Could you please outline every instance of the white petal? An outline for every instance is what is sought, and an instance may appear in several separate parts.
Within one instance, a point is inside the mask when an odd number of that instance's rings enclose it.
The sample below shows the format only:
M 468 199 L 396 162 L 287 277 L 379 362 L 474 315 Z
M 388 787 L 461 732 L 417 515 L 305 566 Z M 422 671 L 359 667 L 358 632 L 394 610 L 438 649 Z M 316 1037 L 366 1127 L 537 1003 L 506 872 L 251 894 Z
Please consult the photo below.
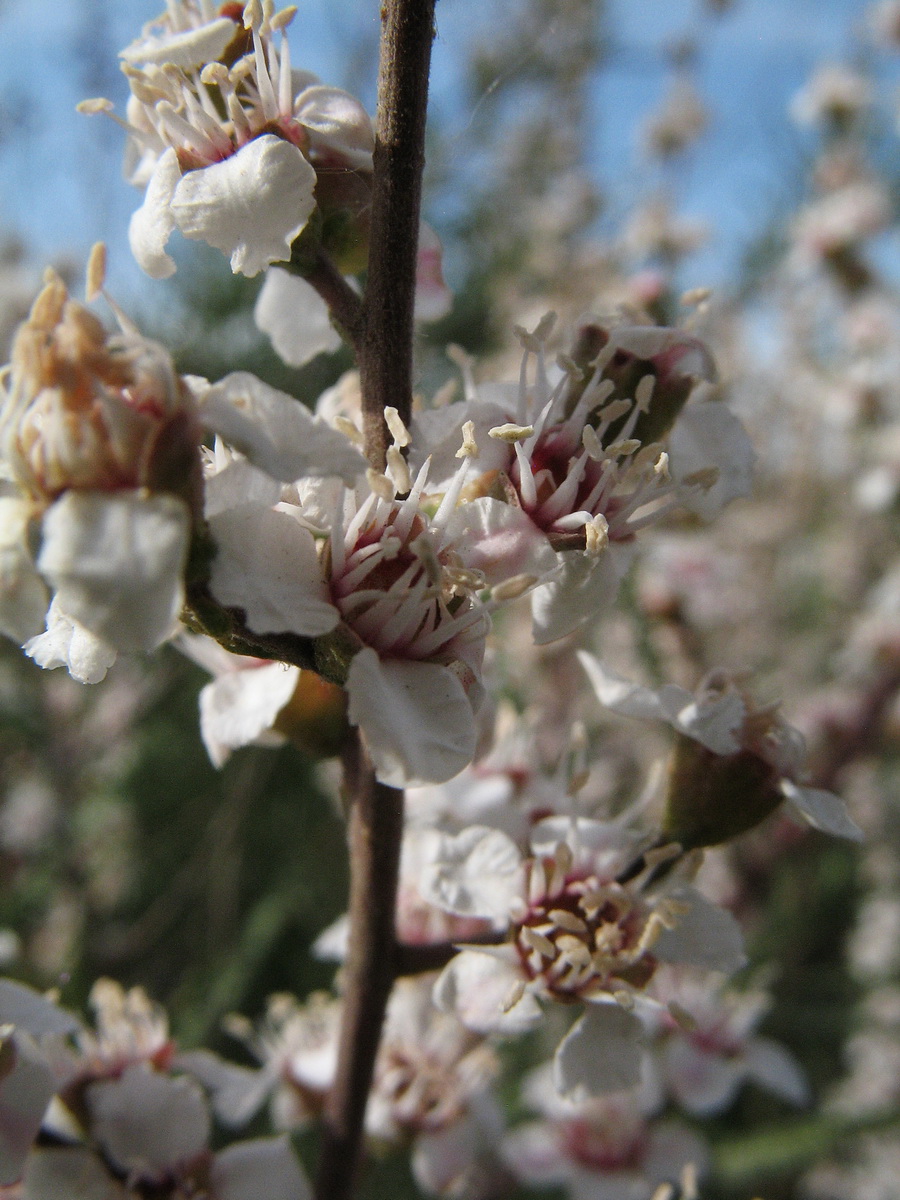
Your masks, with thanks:
M 379 781 L 396 787 L 449 780 L 471 762 L 476 749 L 476 726 L 472 707 L 460 680 L 448 668 L 430 663 L 380 658 L 372 648 L 365 648 L 353 658 L 346 685 L 349 697 L 348 720 L 362 729 Z
M 554 1060 L 554 1083 L 560 1093 L 575 1100 L 635 1086 L 640 1082 L 643 1038 L 643 1028 L 638 1018 L 615 1004 L 599 1003 L 588 1005 L 586 1012 L 573 1026 L 558 1047 Z
M 42 631 L 50 598 L 45 585 L 36 569 L 28 548 L 28 525 L 32 512 L 32 506 L 29 502 L 11 497 L 0 497 L 0 632 L 21 644 Z
M 48 610 L 46 632 L 31 639 L 23 645 L 24 652 L 44 669 L 66 668 L 73 679 L 85 684 L 95 684 L 101 682 L 116 659 L 117 653 L 115 649 L 89 631 L 62 611 L 55 599 Z
M 254 309 L 254 318 L 258 328 L 270 338 L 276 352 L 287 365 L 300 368 L 320 353 L 332 353 L 341 347 L 342 339 L 331 322 L 328 307 L 313 287 L 302 278 L 276 267 L 271 267 L 267 272 Z
M 423 867 L 419 881 L 423 898 L 447 911 L 458 915 L 482 917 L 503 921 L 508 917 L 512 903 L 523 897 L 524 881 L 522 855 L 513 841 L 500 831 L 472 825 L 456 835 L 435 834 L 433 848 L 433 860 Z
M 211 1171 L 212 1189 L 217 1200 L 260 1200 L 264 1196 L 266 1200 L 310 1200 L 312 1193 L 308 1182 L 286 1137 L 255 1139 L 237 1143 L 216 1154 Z
M 259 1109 L 275 1086 L 276 1080 L 269 1072 L 233 1065 L 205 1049 L 178 1054 L 173 1063 L 174 1069 L 186 1072 L 199 1082 L 211 1095 L 211 1100 L 216 1117 L 229 1127 L 243 1126 Z
M 235 372 L 209 388 L 202 397 L 200 415 L 204 425 L 246 456 L 253 465 L 285 483 L 292 483 L 304 476 L 339 476 L 349 483 L 366 470 L 366 462 L 345 436 L 313 416 L 302 403 L 245 372 Z
M 234 459 L 220 470 L 205 479 L 204 514 L 207 520 L 230 510 L 242 507 L 265 508 L 273 507 L 281 500 L 282 488 L 278 481 L 244 459 Z
M 155 1175 L 193 1158 L 205 1149 L 210 1131 L 210 1118 L 200 1086 L 186 1077 L 167 1077 L 141 1063 L 127 1067 L 119 1078 L 101 1080 L 87 1085 L 85 1096 L 94 1135 L 107 1153 L 122 1169 Z
M 371 171 L 374 146 L 374 134 L 371 120 L 359 101 L 343 89 L 327 85 L 315 84 L 304 89 L 296 98 L 294 105 L 294 115 L 310 132 L 312 145 L 317 149 L 335 152 L 346 167 L 364 172 Z
M 864 833 L 850 817 L 842 800 L 831 792 L 821 789 L 798 786 L 787 780 L 782 780 L 781 789 L 792 807 L 813 827 L 825 833 L 858 841 L 864 839 Z
M 232 750 L 251 744 L 263 734 L 270 731 L 279 713 L 292 697 L 300 675 L 299 668 L 277 663 L 227 673 L 204 687 L 199 698 L 201 735 L 214 766 L 222 766 Z
M 768 1038 L 756 1037 L 748 1043 L 744 1056 L 747 1075 L 763 1087 L 795 1105 L 806 1105 L 810 1099 L 810 1089 L 805 1075 L 794 1057 L 780 1044 Z
M 190 535 L 190 516 L 183 502 L 172 496 L 158 495 L 147 498 L 137 493 L 68 492 L 46 513 L 43 524 L 44 539 L 37 566 L 55 588 L 60 608 L 102 640 L 121 651 L 152 650 L 172 635 L 183 604 L 183 575 Z
M 452 959 L 435 983 L 433 995 L 435 1005 L 444 1012 L 455 1012 L 461 1022 L 469 1028 L 481 1033 L 495 1032 L 515 1036 L 532 1028 L 543 1018 L 540 1006 L 531 992 L 521 990 L 522 975 L 510 958 L 515 952 L 509 949 L 505 957 L 473 950 L 463 950 Z
M 129 64 L 148 64 L 173 65 L 187 71 L 195 69 L 219 59 L 226 47 L 235 37 L 239 27 L 230 18 L 219 18 L 197 27 L 165 36 L 147 36 L 136 40 L 119 53 L 119 57 Z
M 672 430 L 669 441 L 669 463 L 672 477 L 678 481 L 697 471 L 713 467 L 719 471 L 718 480 L 708 489 L 693 489 L 689 495 L 681 497 L 682 505 L 706 520 L 712 520 L 724 506 L 733 499 L 751 494 L 756 454 L 743 425 L 724 403 L 716 400 L 687 405 L 682 411 Z
M 501 1155 L 517 1178 L 533 1186 L 542 1187 L 565 1183 L 569 1177 L 571 1169 L 555 1125 L 547 1121 L 519 1124 L 504 1140 L 501 1147 Z
M 0 1025 L 11 1024 L 23 1030 L 34 1037 L 41 1037 L 47 1034 L 64 1034 L 73 1032 L 80 1028 L 80 1023 L 76 1017 L 62 1009 L 35 990 L 20 983 L 5 978 L 0 980 Z
M 453 1184 L 463 1181 L 463 1177 L 475 1165 L 479 1151 L 483 1145 L 481 1132 L 475 1120 L 469 1115 L 464 1115 L 449 1126 L 436 1132 L 422 1131 L 415 1139 L 411 1161 L 412 1175 L 419 1186 L 427 1195 L 438 1196 L 452 1194 Z
M 339 618 L 338 611 L 330 602 L 322 579 L 312 535 L 291 514 L 278 510 L 263 509 L 234 511 L 210 521 L 210 530 L 217 546 L 217 553 L 212 564 L 210 587 L 217 600 L 223 605 L 243 608 L 248 628 L 258 633 L 287 631 L 310 637 L 320 636 L 334 628 Z
M 678 918 L 676 928 L 664 930 L 652 947 L 654 956 L 665 962 L 686 964 L 731 974 L 746 963 L 741 928 L 732 915 L 711 902 L 692 887 L 683 886 L 670 893 L 673 899 L 688 906 L 687 912 Z
M 268 133 L 248 143 L 233 156 L 215 164 L 185 173 L 176 187 L 170 206 L 178 227 L 188 237 L 202 240 L 229 255 L 233 272 L 253 276 L 273 262 L 290 259 L 291 244 L 305 226 L 315 207 L 315 171 L 297 147 Z
M 656 692 L 651 689 L 628 680 L 615 673 L 594 656 L 584 651 L 578 651 L 577 655 L 601 704 L 622 715 L 643 719 L 665 719 L 662 705 Z M 691 695 L 685 691 L 685 696 Z
M 24 1197 L 28 1200 L 85 1200 L 126 1200 L 126 1193 L 120 1184 L 113 1179 L 96 1154 L 89 1150 L 77 1147 L 62 1149 L 41 1147 L 30 1155 L 26 1164 Z
M 679 1105 L 688 1113 L 699 1116 L 709 1116 L 725 1111 L 730 1105 L 746 1074 L 742 1060 L 729 1059 L 723 1055 L 694 1046 L 687 1037 L 676 1036 L 663 1047 L 663 1056 L 668 1084 Z
M 128 232 L 130 248 L 138 264 L 151 278 L 160 279 L 171 276 L 176 270 L 175 261 L 164 251 L 175 225 L 175 218 L 171 208 L 172 198 L 181 179 L 181 172 L 174 149 L 168 148 L 153 168 L 142 206 L 132 215 Z
M 39 1130 L 46 1108 L 56 1089 L 56 1083 L 52 1070 L 31 1039 L 24 1033 L 0 1031 L 0 1185 L 9 1185 L 21 1178 L 25 1165 L 25 1160 Z
M 594 558 L 575 551 L 559 555 L 560 567 L 557 577 L 551 582 L 538 587 L 532 595 L 533 636 L 536 644 L 543 645 L 565 636 L 589 620 L 595 619 L 615 601 L 622 580 L 630 565 L 635 551 L 634 544 L 612 544 Z
M 736 735 L 742 728 L 746 715 L 746 705 L 737 691 L 728 691 L 716 696 L 699 700 L 691 693 L 675 685 L 663 685 L 658 694 L 663 717 L 676 729 L 720 755 L 736 753 L 741 747 Z

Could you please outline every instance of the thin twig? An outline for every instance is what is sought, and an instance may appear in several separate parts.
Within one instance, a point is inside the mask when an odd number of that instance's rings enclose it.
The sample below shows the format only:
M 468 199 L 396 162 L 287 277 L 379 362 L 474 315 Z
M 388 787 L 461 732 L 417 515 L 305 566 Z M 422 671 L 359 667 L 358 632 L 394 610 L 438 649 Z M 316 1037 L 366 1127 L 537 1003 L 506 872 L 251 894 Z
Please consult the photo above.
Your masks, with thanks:
M 363 350 L 359 361 L 363 398 L 363 425 L 367 455 L 377 470 L 383 470 L 390 439 L 382 416 L 386 406 L 395 406 L 404 422 L 409 423 L 412 400 L 412 347 L 414 299 L 430 56 L 434 30 L 434 0 L 390 0 L 382 6 L 382 28 L 367 287 L 364 301 L 365 319 Z
M 345 975 L 341 1031 L 336 1076 L 326 1105 L 316 1191 L 317 1200 L 345 1200 L 351 1196 L 359 1159 L 365 1113 L 386 1006 L 394 980 L 394 921 L 403 819 L 403 791 L 378 783 L 357 732 L 349 740 L 343 757 L 344 777 L 349 809 L 350 885 L 349 919 L 350 935 Z
M 303 277 L 318 293 L 328 306 L 331 317 L 351 344 L 358 358 L 363 351 L 364 312 L 362 300 L 323 250 L 319 250 L 312 262 L 303 273 Z

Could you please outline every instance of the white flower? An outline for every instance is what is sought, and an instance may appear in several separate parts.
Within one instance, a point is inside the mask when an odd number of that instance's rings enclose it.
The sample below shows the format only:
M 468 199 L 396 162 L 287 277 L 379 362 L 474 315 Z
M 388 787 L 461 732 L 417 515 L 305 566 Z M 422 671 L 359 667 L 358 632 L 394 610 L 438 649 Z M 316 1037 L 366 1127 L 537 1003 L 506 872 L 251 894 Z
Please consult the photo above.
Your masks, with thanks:
M 433 452 L 435 479 L 445 478 L 460 430 L 470 421 L 468 439 L 482 482 L 459 521 L 467 520 L 466 553 L 489 579 L 516 573 L 532 577 L 534 639 L 541 644 L 564 636 L 610 605 L 631 562 L 637 533 L 678 507 L 710 513 L 721 503 L 746 490 L 751 453 L 739 423 L 718 403 L 692 418 L 672 446 L 678 469 L 673 470 L 661 440 L 678 416 L 697 378 L 713 379 L 716 371 L 704 344 L 679 330 L 636 326 L 607 330 L 586 321 L 581 330 L 589 362 L 585 372 L 573 366 L 552 387 L 544 363 L 544 344 L 552 321 L 547 317 L 533 334 L 522 334 L 525 347 L 519 389 L 470 386 L 467 402 L 428 414 L 416 424 L 425 438 L 417 453 Z M 536 378 L 528 381 L 532 356 Z M 718 483 L 719 496 L 705 495 Z M 480 507 L 483 530 L 475 523 Z
M 475 712 L 482 700 L 480 669 L 488 620 L 474 590 L 482 577 L 465 569 L 456 554 L 448 524 L 465 472 L 432 517 L 420 503 L 428 471 L 424 469 L 404 499 L 397 499 L 386 476 L 373 492 L 360 481 L 352 491 L 328 481 L 305 480 L 298 492 L 301 505 L 283 502 L 273 509 L 241 509 L 223 513 L 209 522 L 219 550 L 212 565 L 211 588 L 220 603 L 242 609 L 248 626 L 254 633 L 287 632 L 316 638 L 335 630 L 335 673 L 349 695 L 349 720 L 362 729 L 380 781 L 394 785 L 448 780 L 472 760 L 476 737 Z M 305 514 L 317 520 L 330 511 L 328 537 L 317 542 Z
M 200 491 L 199 430 L 189 395 L 166 352 L 123 323 L 122 333 L 110 335 L 87 309 L 70 299 L 62 281 L 52 273 L 15 340 L 10 368 L 2 382 L 2 470 L 15 494 L 2 498 L 4 543 L 0 550 L 0 629 L 21 641 L 35 660 L 45 667 L 67 666 L 74 677 L 88 683 L 101 679 L 119 651 L 152 650 L 172 635 L 184 601 L 183 575 Z
M 755 1029 L 769 1007 L 769 997 L 757 992 L 743 993 L 729 992 L 704 986 L 673 971 L 659 973 L 653 983 L 653 993 L 669 1007 L 669 1014 L 655 1014 L 665 1033 L 659 1056 L 664 1082 L 681 1108 L 694 1115 L 707 1116 L 727 1110 L 743 1083 L 749 1080 L 797 1106 L 809 1101 L 809 1088 L 803 1073 L 793 1056 L 775 1040 L 755 1034 Z
M 284 30 L 294 13 L 249 3 L 238 18 L 179 2 L 144 30 L 144 36 L 124 51 L 124 68 L 132 93 L 128 106 L 126 172 L 137 186 L 146 186 L 145 201 L 132 220 L 129 233 L 132 249 L 140 265 L 154 278 L 173 274 L 176 265 L 165 249 L 174 228 L 188 237 L 202 239 L 230 256 L 233 271 L 253 276 L 273 262 L 289 260 L 293 241 L 303 231 L 316 205 L 317 168 L 370 171 L 373 142 L 371 123 L 362 106 L 344 91 L 319 84 L 311 75 L 293 74 Z M 111 111 L 108 101 L 85 101 L 83 111 Z
M 518 1126 L 504 1139 L 503 1157 L 515 1176 L 533 1186 L 563 1185 L 572 1200 L 651 1200 L 660 1184 L 677 1182 L 686 1167 L 694 1175 L 703 1173 L 709 1157 L 703 1141 L 679 1123 L 652 1121 L 641 1094 L 634 1092 L 576 1102 L 559 1097 L 552 1087 L 549 1070 L 538 1070 L 526 1080 L 526 1100 L 542 1114 L 542 1120 Z
M 427 899 L 459 915 L 484 917 L 508 925 L 508 939 L 503 945 L 465 947 L 450 963 L 434 988 L 438 1006 L 456 1011 L 462 1021 L 475 1030 L 518 1034 L 541 1020 L 540 1002 L 587 1002 L 587 1009 L 560 1044 L 554 1061 L 558 1090 L 567 1094 L 616 1090 L 638 1081 L 642 1027 L 631 1010 L 661 961 L 680 962 L 723 971 L 734 970 L 744 961 L 736 923 L 672 873 L 663 887 L 645 891 L 640 882 L 619 883 L 617 878 L 637 856 L 636 839 L 618 827 L 587 820 L 551 818 L 535 826 L 530 856 L 526 858 L 502 832 L 472 826 L 455 837 L 442 834 L 436 842 L 434 864 L 423 874 L 422 887 Z

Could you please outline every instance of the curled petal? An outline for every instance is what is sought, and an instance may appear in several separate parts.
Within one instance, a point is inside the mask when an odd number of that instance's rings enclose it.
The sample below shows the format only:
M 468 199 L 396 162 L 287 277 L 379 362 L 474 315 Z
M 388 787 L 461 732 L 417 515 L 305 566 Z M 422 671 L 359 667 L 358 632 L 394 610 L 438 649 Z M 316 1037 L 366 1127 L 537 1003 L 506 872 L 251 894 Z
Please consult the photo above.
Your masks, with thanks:
M 22 648 L 40 667 L 47 670 L 65 667 L 73 678 L 81 683 L 92 684 L 101 682 L 117 657 L 116 650 L 90 632 L 62 611 L 54 599 L 47 613 L 47 627 L 45 632 L 27 641 Z
M 864 836 L 863 832 L 850 817 L 842 800 L 831 792 L 821 789 L 799 786 L 786 779 L 781 781 L 781 788 L 791 807 L 808 823 L 822 832 L 856 841 L 862 840 Z
M 228 1147 L 216 1155 L 211 1171 L 211 1184 L 217 1200 L 259 1200 L 263 1195 L 268 1200 L 310 1200 L 312 1193 L 308 1182 L 286 1137 L 247 1140 Z
M 541 1020 L 541 1009 L 533 994 L 523 990 L 521 973 L 510 959 L 511 948 L 501 947 L 496 954 L 464 949 L 448 964 L 435 984 L 433 996 L 435 1005 L 443 1011 L 454 1012 L 467 1027 L 481 1033 L 494 1032 L 516 1036 L 532 1028 Z
M 119 56 L 125 63 L 137 65 L 155 64 L 176 66 L 186 71 L 194 70 L 218 59 L 235 36 L 236 26 L 232 19 L 221 17 L 194 28 L 160 37 L 151 35 L 136 40 L 120 52 Z
M 524 881 L 522 856 L 514 842 L 502 831 L 471 825 L 456 835 L 435 833 L 430 861 L 422 871 L 420 886 L 425 899 L 454 914 L 504 920 L 509 914 L 511 905 L 523 895 Z
M 171 206 L 172 198 L 181 179 L 181 172 L 175 150 L 169 147 L 160 158 L 153 169 L 141 207 L 134 212 L 129 225 L 129 243 L 137 263 L 151 278 L 160 279 L 171 276 L 176 270 L 175 261 L 164 251 L 175 225 L 175 219 Z
M 265 734 L 276 739 L 271 730 L 280 710 L 290 701 L 300 675 L 299 668 L 274 663 L 225 674 L 205 686 L 199 697 L 201 734 L 211 760 L 215 766 L 222 766 L 234 749 L 251 744 Z
M 202 240 L 230 256 L 233 272 L 253 276 L 273 262 L 289 260 L 292 243 L 305 226 L 315 207 L 315 171 L 297 147 L 268 133 L 246 144 L 238 153 L 218 163 L 186 173 L 176 186 L 170 207 L 176 223 L 186 237 Z

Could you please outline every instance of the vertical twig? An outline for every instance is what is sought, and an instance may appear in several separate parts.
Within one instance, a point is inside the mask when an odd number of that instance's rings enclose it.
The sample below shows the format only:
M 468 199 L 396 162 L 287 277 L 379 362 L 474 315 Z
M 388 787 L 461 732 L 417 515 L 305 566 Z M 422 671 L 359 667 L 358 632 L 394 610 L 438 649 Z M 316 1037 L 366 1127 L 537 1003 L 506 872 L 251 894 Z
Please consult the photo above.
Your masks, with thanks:
M 411 411 L 413 309 L 429 70 L 434 18 L 434 0 L 383 0 L 368 278 L 362 309 L 361 335 L 356 341 L 361 379 L 365 449 L 373 469 L 384 470 L 389 441 L 383 413 L 387 405 L 395 406 L 406 423 Z M 336 1078 L 326 1106 L 316 1190 L 317 1200 L 350 1200 L 359 1159 L 365 1113 L 385 1011 L 396 970 L 394 920 L 403 818 L 403 791 L 378 783 L 357 732 L 348 743 L 343 761 L 350 855 L 350 941 L 345 972 L 344 1001 Z
M 403 791 L 378 783 L 356 732 L 343 755 L 344 780 L 349 805 L 348 834 L 350 857 L 350 929 L 337 1074 L 325 1111 L 316 1193 L 317 1200 L 344 1200 L 351 1195 L 358 1164 L 365 1113 L 386 1005 L 394 980 L 394 920 L 403 820 Z
M 395 406 L 404 422 L 409 422 L 412 397 L 412 344 L 414 299 L 429 70 L 434 27 L 434 0 L 386 0 L 383 6 L 367 290 L 364 303 L 365 323 L 360 368 L 363 399 L 363 423 L 368 456 L 376 469 L 383 470 L 389 441 L 383 415 L 385 406 Z

